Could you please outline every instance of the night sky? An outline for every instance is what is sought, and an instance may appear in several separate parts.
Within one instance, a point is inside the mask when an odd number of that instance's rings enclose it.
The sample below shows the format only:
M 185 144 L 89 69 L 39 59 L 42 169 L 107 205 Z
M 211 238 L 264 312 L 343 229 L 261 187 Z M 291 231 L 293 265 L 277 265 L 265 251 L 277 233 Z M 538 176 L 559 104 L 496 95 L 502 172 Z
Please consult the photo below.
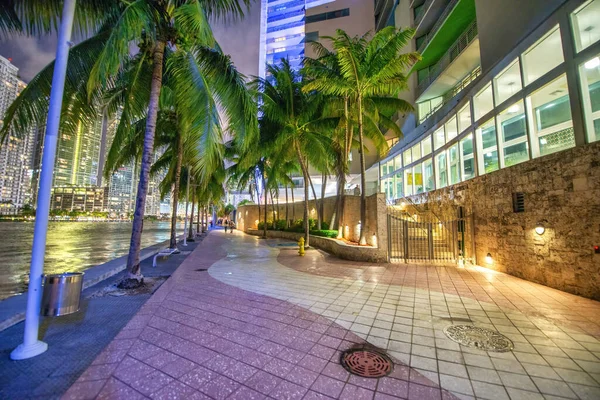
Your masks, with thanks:
M 240 71 L 247 76 L 258 75 L 259 17 L 260 11 L 260 1 L 256 1 L 244 20 L 231 23 L 213 22 L 212 27 L 215 35 L 224 52 L 230 54 L 235 64 Z M 32 78 L 45 66 L 54 59 L 56 47 L 56 34 L 39 39 L 27 37 L 18 37 L 7 40 L 0 41 L 0 55 L 6 58 L 12 58 L 12 63 L 19 68 L 19 74 L 22 79 L 27 82 Z

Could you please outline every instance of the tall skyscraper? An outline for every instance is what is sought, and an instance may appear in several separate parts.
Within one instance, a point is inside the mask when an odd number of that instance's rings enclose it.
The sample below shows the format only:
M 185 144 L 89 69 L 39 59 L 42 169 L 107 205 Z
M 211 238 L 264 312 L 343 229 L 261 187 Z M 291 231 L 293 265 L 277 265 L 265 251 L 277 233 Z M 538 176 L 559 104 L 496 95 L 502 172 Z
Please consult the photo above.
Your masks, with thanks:
M 53 186 L 63 186 L 68 185 L 81 186 L 98 185 L 98 174 L 102 167 L 100 164 L 100 155 L 102 135 L 102 117 L 100 112 L 98 118 L 93 125 L 89 127 L 79 126 L 77 130 L 73 133 L 62 131 L 59 134 L 59 140 L 57 150 L 54 174 Z
M 0 214 L 16 214 L 20 208 L 31 201 L 30 197 L 31 169 L 35 138 L 35 129 L 19 137 L 10 133 L 0 146 Z M 27 85 L 18 78 L 18 68 L 7 59 L 0 56 L 0 116 L 4 116 L 5 112 L 13 101 Z M 0 118 L 0 128 L 3 122 Z
M 283 1 L 262 0 L 260 45 L 259 52 L 259 76 L 265 77 L 265 65 L 272 65 L 280 63 L 282 59 L 287 59 L 294 69 L 300 68 L 308 43 L 319 40 L 319 36 L 334 35 L 336 29 L 343 29 L 352 36 L 364 34 L 369 31 L 374 29 L 374 19 L 373 2 L 357 0 L 301 0 Z M 311 55 L 309 49 L 307 55 Z

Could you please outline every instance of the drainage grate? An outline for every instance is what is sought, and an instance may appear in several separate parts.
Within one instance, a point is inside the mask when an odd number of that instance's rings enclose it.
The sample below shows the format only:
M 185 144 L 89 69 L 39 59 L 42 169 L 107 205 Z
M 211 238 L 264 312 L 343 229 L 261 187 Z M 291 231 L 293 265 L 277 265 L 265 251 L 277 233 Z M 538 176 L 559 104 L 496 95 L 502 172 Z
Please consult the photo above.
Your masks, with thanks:
M 379 378 L 389 375 L 393 369 L 393 363 L 387 355 L 371 349 L 351 349 L 341 354 L 341 363 L 344 368 L 352 374 L 367 378 Z
M 194 271 L 203 272 L 207 271 L 207 269 L 197 269 Z
M 502 352 L 507 352 L 513 350 L 514 346 L 513 342 L 510 339 L 499 332 L 485 328 L 468 325 L 452 325 L 444 328 L 444 333 L 452 340 L 462 345 L 469 347 L 474 347 L 485 351 Z

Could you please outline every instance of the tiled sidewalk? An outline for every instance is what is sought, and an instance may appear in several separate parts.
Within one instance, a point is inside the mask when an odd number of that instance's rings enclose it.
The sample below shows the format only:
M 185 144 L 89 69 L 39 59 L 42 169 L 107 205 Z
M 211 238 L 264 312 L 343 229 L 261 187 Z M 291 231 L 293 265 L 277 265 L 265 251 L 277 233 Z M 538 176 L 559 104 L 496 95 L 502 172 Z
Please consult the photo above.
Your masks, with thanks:
M 465 268 L 407 265 L 367 265 L 339 260 L 314 250 L 301 259 L 292 248 L 282 246 L 274 239 L 265 247 L 262 240 L 252 237 L 240 237 L 230 251 L 238 257 L 220 260 L 208 271 L 213 277 L 244 289 L 301 305 L 332 320 L 373 344 L 386 349 L 390 354 L 461 398 L 504 399 L 544 399 L 565 398 L 600 399 L 600 303 L 482 268 Z M 500 331 L 513 340 L 516 349 L 509 353 L 486 352 L 458 345 L 447 338 L 442 330 L 449 325 L 465 323 L 464 319 L 475 325 Z
M 361 338 L 324 317 L 288 302 L 242 290 L 215 280 L 205 270 L 219 260 L 234 260 L 224 249 L 242 245 L 242 234 L 226 234 L 217 231 L 210 234 L 148 302 L 63 397 L 69 399 L 97 398 L 108 399 L 134 399 L 148 397 L 155 399 L 231 399 L 248 400 L 268 398 L 279 399 L 323 399 L 334 398 L 358 400 L 375 398 L 381 400 L 400 398 L 427 399 L 456 399 L 417 371 L 399 363 L 390 376 L 380 379 L 367 379 L 350 376 L 339 364 L 340 351 L 365 343 Z
M 301 259 L 290 249 L 240 233 L 213 232 L 166 282 L 67 393 L 64 398 L 106 398 L 259 399 L 263 398 L 288 399 L 341 398 L 345 399 L 440 398 L 527 399 L 600 398 L 600 344 L 599 340 L 600 304 L 507 276 L 484 270 L 419 266 L 368 266 L 333 259 L 313 250 Z M 460 346 L 446 338 L 441 329 L 452 323 L 451 318 L 467 318 L 477 325 L 500 330 L 515 342 L 514 353 L 489 353 Z M 364 379 L 349 375 L 339 364 L 340 351 L 367 342 L 386 349 L 399 362 L 390 378 Z

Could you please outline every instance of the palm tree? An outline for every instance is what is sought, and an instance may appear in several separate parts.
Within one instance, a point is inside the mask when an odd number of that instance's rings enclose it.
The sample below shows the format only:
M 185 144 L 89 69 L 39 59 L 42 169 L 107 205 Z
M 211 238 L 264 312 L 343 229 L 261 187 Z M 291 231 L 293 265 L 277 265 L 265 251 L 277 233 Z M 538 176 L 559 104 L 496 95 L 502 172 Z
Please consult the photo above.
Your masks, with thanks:
M 382 153 L 388 149 L 384 134 L 388 129 L 397 136 L 403 135 L 400 129 L 391 118 L 395 112 L 409 112 L 413 110 L 412 105 L 397 97 L 400 92 L 408 89 L 406 72 L 420 59 L 419 53 L 400 53 L 414 34 L 413 29 L 397 30 L 393 27 L 387 27 L 373 35 L 369 32 L 361 37 L 350 38 L 343 30 L 338 30 L 335 37 L 328 38 L 332 43 L 338 68 L 315 69 L 311 71 L 316 77 L 304 87 L 306 91 L 316 90 L 326 96 L 334 96 L 349 101 L 344 105 L 349 107 L 345 113 L 347 120 L 356 124 L 359 148 L 361 177 L 361 227 L 359 244 L 366 244 L 365 228 L 366 212 L 366 170 L 364 153 L 365 149 L 365 134 Z
M 75 129 L 81 123 L 87 126 L 95 119 L 98 107 L 102 105 L 108 92 L 114 92 L 109 110 L 114 114 L 119 108 L 121 116 L 118 131 L 128 130 L 145 116 L 145 127 L 140 161 L 141 165 L 127 266 L 129 272 L 125 284 L 139 285 L 143 279 L 139 266 L 139 258 L 143 220 L 150 168 L 152 162 L 160 96 L 166 67 L 173 86 L 181 124 L 188 130 L 202 132 L 213 113 L 205 113 L 206 107 L 215 107 L 214 96 L 224 107 L 224 114 L 231 129 L 241 136 L 251 136 L 256 122 L 253 100 L 247 95 L 244 82 L 227 57 L 217 47 L 208 21 L 210 17 L 234 17 L 243 15 L 242 5 L 249 5 L 251 0 L 139 0 L 131 2 L 118 2 L 107 0 L 82 0 L 76 13 L 77 28 L 91 33 L 90 37 L 72 49 L 67 70 L 67 78 L 62 123 L 64 129 Z M 45 120 L 53 67 L 53 63 L 39 73 L 9 109 L 5 116 L 2 136 L 10 130 L 23 134 L 32 126 Z M 31 18 L 28 27 L 51 30 L 53 21 L 60 9 L 58 0 L 38 1 L 28 0 L 14 4 L 16 9 Z M 212 144 L 218 135 L 209 132 L 199 144 L 208 163 L 219 155 Z M 129 74 L 128 85 L 115 93 L 115 82 L 122 73 Z M 140 50 L 134 58 L 130 57 L 130 46 L 133 42 Z M 214 86 L 213 96 L 207 96 L 207 82 Z M 209 168 L 204 168 L 201 174 L 210 175 Z
M 288 149 L 294 153 L 303 175 L 304 183 L 304 217 L 305 245 L 309 247 L 309 221 L 308 212 L 309 190 L 309 166 L 307 160 L 317 163 L 328 156 L 329 139 L 325 134 L 331 125 L 331 121 L 321 118 L 322 97 L 315 93 L 305 93 L 302 89 L 302 83 L 300 74 L 292 69 L 287 60 L 282 60 L 281 66 L 273 65 L 266 66 L 268 79 L 258 78 L 253 81 L 253 85 L 259 94 L 262 104 L 260 108 L 262 117 L 260 122 L 261 126 L 272 126 L 276 135 L 275 144 L 276 149 Z

